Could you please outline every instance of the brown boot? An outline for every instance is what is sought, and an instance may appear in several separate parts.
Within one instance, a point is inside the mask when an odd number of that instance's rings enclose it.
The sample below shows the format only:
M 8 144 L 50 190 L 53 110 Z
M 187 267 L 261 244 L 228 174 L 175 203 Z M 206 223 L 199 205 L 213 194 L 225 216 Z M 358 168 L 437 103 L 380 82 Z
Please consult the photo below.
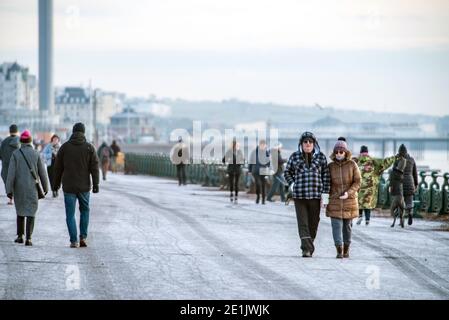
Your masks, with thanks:
M 87 247 L 87 244 L 86 239 L 82 238 L 80 238 L 79 246 L 82 247 Z
M 336 258 L 340 259 L 343 258 L 343 246 L 337 245 L 336 244 L 337 254 Z
M 349 258 L 349 251 L 350 245 L 348 244 L 344 244 L 343 253 L 343 257 L 345 258 Z

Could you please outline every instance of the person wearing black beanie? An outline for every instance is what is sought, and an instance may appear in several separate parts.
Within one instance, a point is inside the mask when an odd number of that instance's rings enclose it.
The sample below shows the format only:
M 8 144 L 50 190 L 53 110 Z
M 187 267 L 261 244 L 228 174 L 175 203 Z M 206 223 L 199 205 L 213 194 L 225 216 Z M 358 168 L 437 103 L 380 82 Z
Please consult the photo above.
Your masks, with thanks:
M 6 187 L 6 182 L 8 174 L 8 170 L 10 161 L 12 155 L 15 150 L 19 149 L 20 145 L 19 136 L 17 125 L 12 124 L 9 128 L 10 135 L 1 142 L 0 149 L 0 160 L 2 161 L 1 176 L 3 181 Z M 13 201 L 9 199 L 8 204 L 11 205 L 13 204 Z
M 76 123 L 73 127 L 72 131 L 73 133 L 76 132 L 80 132 L 85 133 L 85 125 L 82 123 Z
M 70 240 L 70 248 L 87 247 L 87 240 L 90 210 L 89 206 L 90 192 L 99 193 L 99 160 L 94 146 L 86 141 L 85 134 L 85 127 L 83 123 L 78 123 L 73 126 L 73 132 L 69 140 L 62 145 L 57 153 L 54 168 L 54 175 L 52 187 L 52 191 L 57 192 L 62 184 L 66 215 L 66 219 Z M 79 243 L 75 214 L 77 201 L 79 202 L 80 218 L 80 232 Z

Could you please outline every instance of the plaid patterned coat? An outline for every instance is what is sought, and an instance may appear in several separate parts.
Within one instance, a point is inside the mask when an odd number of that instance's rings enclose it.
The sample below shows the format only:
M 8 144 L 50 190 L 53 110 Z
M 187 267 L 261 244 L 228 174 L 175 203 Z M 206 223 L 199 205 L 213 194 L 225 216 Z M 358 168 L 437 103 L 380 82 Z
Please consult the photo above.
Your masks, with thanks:
M 307 164 L 302 152 L 298 150 L 291 155 L 284 171 L 284 176 L 289 185 L 293 184 L 293 190 L 292 197 L 299 199 L 321 199 L 321 193 L 330 193 L 330 174 L 326 157 L 323 153 L 318 151 L 313 154 L 310 168 Z

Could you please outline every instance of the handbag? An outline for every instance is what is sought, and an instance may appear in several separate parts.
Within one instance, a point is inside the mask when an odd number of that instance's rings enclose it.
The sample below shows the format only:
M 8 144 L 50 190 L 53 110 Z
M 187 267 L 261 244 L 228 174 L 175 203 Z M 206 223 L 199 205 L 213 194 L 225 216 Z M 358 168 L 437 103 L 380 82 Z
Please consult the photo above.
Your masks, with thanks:
M 36 174 L 32 169 L 29 163 L 22 150 L 23 149 L 19 149 L 29 169 L 32 176 L 35 181 L 35 184 L 38 196 L 38 199 L 42 199 L 45 198 L 45 195 L 42 189 L 38 178 Z
M 273 171 L 270 167 L 260 167 L 259 170 L 259 175 L 267 176 L 272 175 L 273 175 L 274 172 Z

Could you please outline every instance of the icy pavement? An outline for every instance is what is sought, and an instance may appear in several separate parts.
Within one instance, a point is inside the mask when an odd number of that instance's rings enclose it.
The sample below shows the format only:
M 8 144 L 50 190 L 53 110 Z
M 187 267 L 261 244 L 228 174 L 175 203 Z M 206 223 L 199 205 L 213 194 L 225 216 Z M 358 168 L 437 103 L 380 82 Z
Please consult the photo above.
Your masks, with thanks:
M 91 210 L 88 248 L 70 249 L 62 197 L 40 201 L 33 239 L 33 248 L 13 243 L 16 229 L 14 208 L 6 205 L 3 184 L 0 188 L 0 299 L 449 299 L 449 232 L 434 231 L 441 223 L 416 220 L 412 226 L 390 228 L 391 219 L 373 217 L 370 227 L 354 225 L 351 258 L 337 261 L 331 233 L 330 220 L 322 213 L 316 244 L 316 251 L 312 259 L 301 258 L 293 203 L 288 207 L 278 202 L 256 205 L 252 197 L 242 193 L 237 206 L 230 205 L 226 192 L 194 185 L 179 188 L 174 180 L 143 176 L 110 175 L 108 181 L 100 183 L 100 193 L 91 195 Z

